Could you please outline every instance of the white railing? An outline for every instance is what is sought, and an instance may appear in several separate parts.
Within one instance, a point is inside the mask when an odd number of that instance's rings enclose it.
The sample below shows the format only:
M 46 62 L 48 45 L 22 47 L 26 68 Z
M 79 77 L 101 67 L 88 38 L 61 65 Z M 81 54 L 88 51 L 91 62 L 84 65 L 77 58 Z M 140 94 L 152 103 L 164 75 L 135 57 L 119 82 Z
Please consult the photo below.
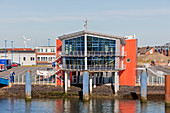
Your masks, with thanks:
M 147 85 L 150 86 L 165 86 L 165 77 L 163 76 L 147 76 Z M 136 76 L 136 86 L 140 86 L 141 82 L 141 76 Z

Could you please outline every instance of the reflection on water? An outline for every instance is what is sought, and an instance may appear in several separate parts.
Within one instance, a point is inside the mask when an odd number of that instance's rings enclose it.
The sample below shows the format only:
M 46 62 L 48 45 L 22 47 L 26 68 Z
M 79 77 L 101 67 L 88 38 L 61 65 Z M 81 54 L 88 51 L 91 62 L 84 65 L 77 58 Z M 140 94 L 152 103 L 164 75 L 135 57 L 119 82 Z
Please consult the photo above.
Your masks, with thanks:
M 30 102 L 25 102 L 25 100 L 20 98 L 0 98 L 0 112 L 3 113 L 9 112 L 12 113 L 35 113 L 39 112 L 42 113 L 46 112 L 51 113 L 80 113 L 112 113 L 110 112 L 119 113 L 161 113 L 166 111 L 166 113 L 170 113 L 170 109 L 165 109 L 164 106 L 164 101 L 148 101 L 147 104 L 141 104 L 139 100 L 125 100 L 101 99 L 92 99 L 88 102 L 83 103 L 81 100 L 77 99 L 32 99 L 32 101 Z

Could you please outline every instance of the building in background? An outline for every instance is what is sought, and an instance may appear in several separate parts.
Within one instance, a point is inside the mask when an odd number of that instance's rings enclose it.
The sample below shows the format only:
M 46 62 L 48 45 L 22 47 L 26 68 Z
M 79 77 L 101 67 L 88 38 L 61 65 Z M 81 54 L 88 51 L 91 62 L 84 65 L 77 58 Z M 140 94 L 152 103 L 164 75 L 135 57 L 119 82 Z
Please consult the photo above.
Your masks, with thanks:
M 56 57 L 55 53 L 56 54 L 55 50 L 56 52 L 56 47 L 54 46 L 42 46 L 40 47 L 36 47 L 35 51 L 36 53 L 36 64 L 39 65 L 52 65 L 52 62 L 54 62 Z
M 25 65 L 36 65 L 36 57 L 35 50 L 34 50 L 30 48 L 12 48 L 14 49 L 10 48 L 7 48 L 6 51 L 7 51 L 6 55 L 6 59 L 12 59 L 12 50 L 13 52 L 13 62 L 20 63 L 18 64 Z M 5 57 L 5 51 L 6 50 L 2 49 L 0 51 L 0 59 L 4 59 Z
M 83 72 L 88 72 L 89 74 L 89 78 L 92 78 L 94 86 L 97 84 L 115 84 L 119 86 L 120 85 L 135 86 L 136 71 L 137 57 L 137 41 L 138 40 L 133 37 L 127 37 L 127 39 L 124 38 L 124 37 L 105 34 L 87 31 L 81 31 L 79 32 L 73 33 L 61 36 L 59 36 L 57 40 L 56 38 L 56 43 L 57 47 L 56 50 L 57 60 L 56 58 L 57 64 L 57 75 L 61 78 L 63 78 L 64 74 L 68 74 L 72 84 L 74 84 L 72 83 L 78 84 L 83 82 Z M 61 80 L 57 78 L 57 85 L 61 85 Z
M 155 53 L 155 48 L 153 47 L 148 47 L 150 46 L 146 47 L 143 47 L 138 50 L 138 55 L 147 55 Z
M 170 56 L 170 42 L 168 43 L 164 44 L 166 45 L 160 46 L 155 46 L 155 53 L 157 53 L 162 54 L 166 56 Z

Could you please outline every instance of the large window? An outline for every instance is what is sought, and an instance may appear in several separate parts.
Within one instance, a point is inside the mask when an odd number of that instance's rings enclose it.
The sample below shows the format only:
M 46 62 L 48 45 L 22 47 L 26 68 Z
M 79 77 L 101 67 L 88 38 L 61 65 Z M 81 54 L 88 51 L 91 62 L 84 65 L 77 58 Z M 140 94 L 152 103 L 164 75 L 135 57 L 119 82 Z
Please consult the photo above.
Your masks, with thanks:
M 74 51 L 84 51 L 84 36 L 82 36 L 80 37 L 67 40 L 65 40 L 65 53 L 68 54 Z
M 82 57 L 66 57 L 66 65 L 85 65 L 84 62 L 84 58 Z
M 113 40 L 101 38 L 89 36 L 87 36 L 87 51 L 100 51 L 111 52 L 115 52 L 116 40 Z

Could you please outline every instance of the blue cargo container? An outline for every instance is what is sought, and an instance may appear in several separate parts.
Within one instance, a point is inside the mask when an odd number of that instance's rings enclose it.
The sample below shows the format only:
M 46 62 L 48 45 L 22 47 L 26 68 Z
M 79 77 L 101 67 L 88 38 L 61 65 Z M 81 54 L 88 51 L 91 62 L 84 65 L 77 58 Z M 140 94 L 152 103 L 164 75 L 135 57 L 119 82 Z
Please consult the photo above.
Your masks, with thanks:
M 9 69 L 12 67 L 11 64 L 11 59 L 0 59 L 0 64 L 5 64 L 6 62 L 6 68 Z

